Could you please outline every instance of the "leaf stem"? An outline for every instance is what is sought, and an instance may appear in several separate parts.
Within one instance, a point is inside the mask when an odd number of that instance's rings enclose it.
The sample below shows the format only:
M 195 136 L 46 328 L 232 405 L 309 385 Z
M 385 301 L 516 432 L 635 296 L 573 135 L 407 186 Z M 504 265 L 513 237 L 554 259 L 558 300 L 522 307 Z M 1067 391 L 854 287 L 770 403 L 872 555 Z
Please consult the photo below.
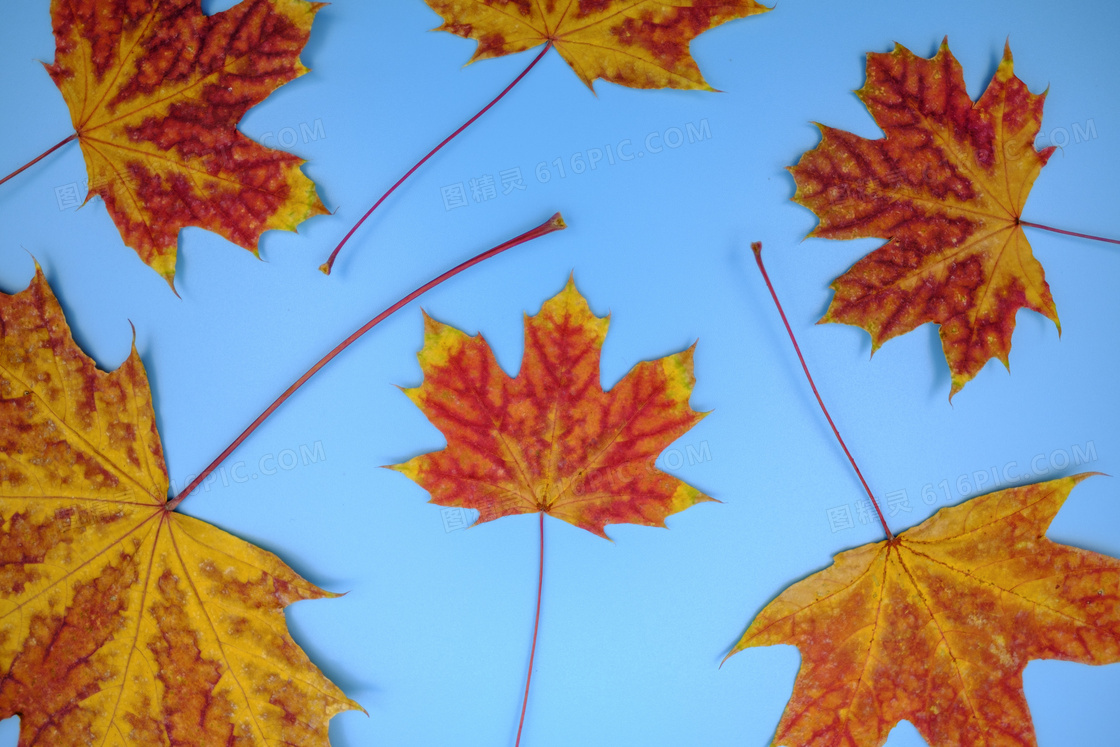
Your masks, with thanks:
M 534 229 L 478 255 L 435 278 L 398 301 L 345 339 L 296 381 L 241 433 L 233 443 L 228 447 L 180 493 L 167 504 L 166 511 L 173 511 L 231 454 L 274 412 L 315 374 L 357 340 L 385 319 L 429 290 L 469 268 L 516 246 L 566 228 L 560 213 L 556 213 L 547 221 Z
M 1021 225 L 1049 231 L 1065 235 L 1088 239 L 1115 244 L 1120 244 L 1120 240 L 1105 238 L 1093 235 L 1083 234 L 1055 228 L 1044 225 L 1026 221 L 1020 219 L 1019 224 Z
M 516 740 L 515 747 L 519 747 L 525 718 L 533 670 L 539 627 L 544 571 L 544 524 L 545 512 L 540 512 L 540 552 L 538 586 L 536 611 L 528 672 L 526 680 L 525 691 Z
M 756 261 L 800 361 L 803 370 L 820 407 L 826 418 L 833 432 L 869 497 L 889 540 L 893 540 L 894 536 L 886 521 L 879 504 L 862 473 L 840 434 L 821 397 L 811 375 L 791 327 L 766 270 L 762 258 L 762 242 L 755 242 L 751 245 Z
M 530 72 L 545 55 L 551 47 L 552 42 L 548 41 L 544 48 L 522 72 L 495 98 L 475 115 L 455 131 L 419 161 L 381 196 L 344 237 L 331 254 L 328 259 L 319 269 L 325 274 L 329 275 L 340 251 L 355 233 L 379 206 L 425 163 L 500 101 Z
M 10 174 L 0 179 L 0 185 L 1 185 L 42 160 L 73 140 L 77 139 L 78 135 L 74 133 L 51 148 L 39 156 Z

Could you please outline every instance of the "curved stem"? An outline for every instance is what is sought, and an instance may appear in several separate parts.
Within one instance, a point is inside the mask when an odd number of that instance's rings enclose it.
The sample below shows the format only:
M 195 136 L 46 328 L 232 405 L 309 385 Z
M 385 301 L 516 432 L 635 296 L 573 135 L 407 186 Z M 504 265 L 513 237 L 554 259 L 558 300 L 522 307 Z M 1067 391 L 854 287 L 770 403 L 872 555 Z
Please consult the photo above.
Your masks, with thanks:
M 551 48 L 553 42 L 549 41 L 533 61 L 494 99 L 464 124 L 455 131 L 419 161 L 381 196 L 344 237 L 331 254 L 328 259 L 319 269 L 325 274 L 329 275 L 340 251 L 360 227 L 387 198 L 433 156 L 481 117 L 501 100 L 530 72 Z
M 1018 224 L 1022 225 L 1066 235 L 1120 245 L 1120 240 L 1105 238 L 1093 235 L 1083 234 L 1055 228 L 1048 226 L 1031 222 L 1020 220 Z
M 762 246 L 761 242 L 755 242 L 751 245 L 756 261 L 800 361 L 801 365 L 819 405 L 843 450 L 869 497 L 889 540 L 894 538 L 877 501 L 862 473 L 840 434 L 823 401 L 816 387 L 796 339 L 763 263 L 761 254 Z
M 516 738 L 515 747 L 519 747 L 524 723 L 532 675 L 539 627 L 544 570 L 544 522 L 545 512 L 540 512 L 540 553 L 538 586 L 536 611 L 530 658 L 522 709 Z
M 377 316 L 344 340 L 303 375 L 278 398 L 242 432 L 240 436 L 167 505 L 166 510 L 173 511 L 239 446 L 270 416 L 305 383 L 327 364 L 352 344 L 382 321 L 424 293 L 465 270 L 500 253 L 526 242 L 566 228 L 560 213 L 556 213 L 549 220 L 530 231 L 474 257 L 437 277 L 406 296 Z
M 73 140 L 77 139 L 78 135 L 75 133 L 58 143 L 36 158 L 10 174 L 0 179 L 0 185 L 1 185 L 24 171 L 34 165 Z

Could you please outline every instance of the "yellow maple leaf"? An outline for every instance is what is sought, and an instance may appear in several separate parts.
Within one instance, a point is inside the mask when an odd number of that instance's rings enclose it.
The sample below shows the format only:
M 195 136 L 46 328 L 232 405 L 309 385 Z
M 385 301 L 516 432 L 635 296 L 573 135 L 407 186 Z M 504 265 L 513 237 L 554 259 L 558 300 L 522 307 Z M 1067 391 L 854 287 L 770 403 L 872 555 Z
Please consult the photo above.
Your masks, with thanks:
M 691 39 L 721 23 L 770 10 L 753 0 L 514 0 L 425 0 L 446 22 L 439 29 L 479 41 L 471 62 L 520 52 L 549 42 L 589 87 L 599 78 L 638 89 L 670 88 L 710 90 L 689 50 Z
M 798 187 L 793 200 L 817 213 L 820 223 L 808 236 L 837 239 L 880 237 L 890 241 L 863 258 L 832 284 L 835 295 L 822 321 L 857 325 L 870 332 L 873 352 L 888 340 L 930 322 L 939 325 L 942 344 L 951 374 L 951 398 L 994 357 L 1007 366 L 1018 309 L 1033 309 L 1058 324 L 1058 315 L 1041 265 L 1034 256 L 1020 222 L 1031 187 L 1055 148 L 1034 149 L 1034 141 L 1040 129 L 1045 94 L 1034 95 L 1016 75 L 1009 46 L 984 94 L 974 104 L 966 90 L 962 69 L 945 41 L 933 59 L 922 59 L 900 45 L 888 54 L 868 54 L 866 85 L 857 93 L 884 132 L 885 138 L 871 140 L 822 125 L 822 142 L 790 169 Z
M 1090 475 L 1080 475 L 997 491 L 942 510 L 927 521 L 887 541 L 867 545 L 836 555 L 834 565 L 788 588 L 760 612 L 729 656 L 750 647 L 792 643 L 801 651 L 802 661 L 792 695 L 772 744 L 793 747 L 881 747 L 896 723 L 908 719 L 932 747 L 981 746 L 1036 747 L 1035 734 L 1023 688 L 1023 670 L 1031 659 L 1053 659 L 1095 664 L 1120 662 L 1120 559 L 1053 542 L 1044 533 L 1075 485 Z
M 339 712 L 359 708 L 318 670 L 287 632 L 283 609 L 296 601 L 334 596 L 301 579 L 277 557 L 208 524 L 167 509 L 168 479 L 146 375 L 135 348 L 118 371 L 102 373 L 74 342 L 60 308 L 40 270 L 27 290 L 13 296 L 0 295 L 0 692 L 0 717 L 21 716 L 20 744 L 59 747 L 95 745 L 328 745 L 328 720 Z
M 178 233 L 184 226 L 197 226 L 213 231 L 256 254 L 260 235 L 270 229 L 294 230 L 305 219 L 327 213 L 312 183 L 299 168 L 305 161 L 291 154 L 269 149 L 246 138 L 235 127 L 245 113 L 279 86 L 307 72 L 298 59 L 320 4 L 299 0 L 244 0 L 229 10 L 208 17 L 202 13 L 200 0 L 175 0 L 120 3 L 113 0 L 52 0 L 51 8 L 56 47 L 56 62 L 46 67 L 66 101 L 87 166 L 90 197 L 101 196 L 127 245 L 171 283 L 174 278 Z

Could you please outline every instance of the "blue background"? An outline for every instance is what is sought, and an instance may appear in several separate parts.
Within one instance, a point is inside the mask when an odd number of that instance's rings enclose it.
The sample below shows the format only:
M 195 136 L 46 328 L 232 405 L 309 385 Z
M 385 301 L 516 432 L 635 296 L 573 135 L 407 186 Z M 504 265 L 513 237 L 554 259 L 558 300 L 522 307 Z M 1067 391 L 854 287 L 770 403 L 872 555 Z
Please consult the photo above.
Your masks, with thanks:
M 1041 144 L 1064 144 L 1036 182 L 1025 219 L 1118 237 L 1116 170 L 1120 157 L 1120 6 L 1110 0 L 942 2 L 786 0 L 772 13 L 727 24 L 697 39 L 691 49 L 716 93 L 631 90 L 600 82 L 594 96 L 553 52 L 512 94 L 401 189 L 351 243 L 329 279 L 316 269 L 352 223 L 390 183 L 523 70 L 535 52 L 463 67 L 475 44 L 447 33 L 427 33 L 439 20 L 420 0 L 340 1 L 321 11 L 303 59 L 314 70 L 248 113 L 241 130 L 301 154 L 334 216 L 311 219 L 296 234 L 273 232 L 263 238 L 261 259 L 197 228 L 182 231 L 175 294 L 122 243 L 101 202 L 61 210 L 56 189 L 86 180 L 79 148 L 72 145 L 0 188 L 0 289 L 12 294 L 27 286 L 36 256 L 61 300 L 80 345 L 107 370 L 118 366 L 135 340 L 150 375 L 171 478 L 180 489 L 286 386 L 344 336 L 423 281 L 562 210 L 571 228 L 475 268 L 427 295 L 420 303 L 433 317 L 487 337 L 505 370 L 516 373 L 522 353 L 522 317 L 560 290 L 571 271 L 597 314 L 612 313 L 601 378 L 610 387 L 637 362 L 679 351 L 698 339 L 694 408 L 715 411 L 661 457 L 665 468 L 720 500 L 671 517 L 669 529 L 611 527 L 612 543 L 550 518 L 543 617 L 524 745 L 767 745 L 791 691 L 800 657 L 792 647 L 750 650 L 717 667 L 754 615 L 787 585 L 828 565 L 833 553 L 881 538 L 881 529 L 858 519 L 860 488 L 813 400 L 750 256 L 749 241 L 764 240 L 769 268 L 829 407 L 878 495 L 906 489 L 911 509 L 890 518 L 897 531 L 922 520 L 1008 465 L 1022 482 L 1088 470 L 1120 473 L 1116 337 L 1120 324 L 1118 248 L 1036 231 L 1028 234 L 1055 296 L 1064 333 L 1035 313 L 1019 313 L 1009 373 L 993 361 L 949 404 L 949 375 L 932 325 L 892 341 L 869 361 L 870 338 L 858 328 L 813 324 L 828 305 L 830 282 L 880 241 L 801 241 L 816 218 L 790 201 L 794 182 L 784 170 L 818 142 L 815 120 L 875 138 L 879 130 L 851 91 L 863 85 L 864 53 L 889 51 L 895 40 L 928 57 L 947 34 L 975 99 L 991 77 L 1009 36 L 1019 76 L 1037 93 L 1049 87 Z M 443 447 L 443 438 L 396 387 L 420 383 L 421 308 L 414 303 L 362 340 L 310 383 L 231 457 L 223 474 L 182 508 L 277 553 L 307 578 L 346 597 L 294 605 L 287 614 L 294 636 L 328 675 L 369 711 L 334 718 L 333 745 L 512 745 L 527 664 L 536 587 L 536 516 L 515 517 L 463 531 L 406 478 L 378 467 Z M 54 57 L 47 0 L 7 3 L 0 39 L 2 159 L 5 173 L 71 133 L 67 108 L 38 61 Z M 1025 671 L 1026 690 L 1042 745 L 1114 745 L 1120 668 L 1033 661 Z M 1120 485 L 1102 476 L 1080 485 L 1049 531 L 1054 540 L 1120 556 Z M 440 189 L 518 166 L 527 189 L 448 211 Z M 575 174 L 571 158 L 628 139 L 646 156 Z M 690 125 L 711 137 L 646 153 L 645 137 Z M 890 747 L 923 744 L 904 723 L 890 735 Z M 829 510 L 846 506 L 854 527 L 832 531 Z M 0 726 L 0 745 L 16 744 L 15 720 Z M 932 506 L 920 499 L 926 485 L 941 498 Z M 233 2 L 203 2 L 211 13 Z

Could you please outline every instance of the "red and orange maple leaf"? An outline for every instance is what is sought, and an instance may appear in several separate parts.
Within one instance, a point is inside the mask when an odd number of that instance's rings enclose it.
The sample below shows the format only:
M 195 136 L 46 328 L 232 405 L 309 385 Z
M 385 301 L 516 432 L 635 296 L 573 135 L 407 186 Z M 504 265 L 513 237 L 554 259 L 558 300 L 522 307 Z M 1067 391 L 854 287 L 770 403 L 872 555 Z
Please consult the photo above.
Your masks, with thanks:
M 46 68 L 66 100 L 87 166 L 90 197 L 100 195 L 127 245 L 171 283 L 174 276 L 179 229 L 189 225 L 213 231 L 256 254 L 260 235 L 270 229 L 294 230 L 304 220 L 327 212 L 296 156 L 264 147 L 246 138 L 235 128 L 244 114 L 279 86 L 307 72 L 298 59 L 320 4 L 299 0 L 245 0 L 228 10 L 208 17 L 202 13 L 200 0 L 52 0 L 51 10 L 57 49 L 55 62 Z
M 897 722 L 908 719 L 932 746 L 991 745 L 1035 747 L 1036 741 L 1022 682 L 1024 667 L 1032 659 L 1054 659 L 1091 664 L 1120 662 L 1120 560 L 1047 540 L 1046 530 L 1074 486 L 1089 474 L 998 491 L 943 510 L 924 523 L 889 540 L 840 553 L 832 566 L 792 586 L 765 607 L 728 656 L 750 647 L 789 644 L 797 646 L 803 657 L 792 695 L 772 744 L 790 747 L 880 747 Z
M 664 527 L 664 518 L 710 498 L 653 466 L 660 452 L 705 417 L 690 408 L 689 399 L 694 382 L 692 349 L 662 359 L 638 364 L 609 392 L 600 385 L 599 357 L 609 321 L 593 315 L 571 280 L 563 291 L 543 305 L 539 315 L 525 318 L 525 355 L 519 375 L 512 379 L 499 366 L 482 335 L 473 337 L 425 316 L 425 342 L 419 358 L 424 375 L 423 385 L 405 392 L 446 437 L 448 448 L 393 467 L 426 488 L 434 504 L 478 509 L 480 523 L 510 515 L 541 512 L 569 522 L 605 538 L 604 525 L 622 523 Z
M 86 747 L 90 745 L 238 745 L 260 747 L 282 744 L 327 747 L 329 721 L 336 713 L 359 708 L 318 670 L 287 632 L 283 608 L 299 601 L 333 596 L 300 578 L 277 557 L 197 519 L 167 509 L 168 478 L 145 370 L 135 349 L 117 372 L 102 373 L 75 344 L 60 308 L 40 270 L 28 289 L 14 296 L 0 295 L 0 718 L 20 717 L 20 747 Z
M 952 378 L 951 397 L 993 357 L 1007 365 L 1017 309 L 1028 308 L 1059 322 L 1048 284 L 1019 223 L 1028 192 L 1054 149 L 1035 150 L 1034 142 L 1040 127 L 1045 94 L 1033 95 L 1015 75 L 1009 46 L 988 89 L 974 105 L 967 92 L 961 68 L 945 42 L 933 59 L 921 59 L 900 45 L 890 54 L 868 54 L 866 83 L 858 94 L 886 136 L 873 141 L 822 125 L 822 144 L 805 154 L 791 171 L 798 185 L 794 200 L 814 211 L 821 221 L 809 236 L 839 239 L 874 237 L 890 241 L 860 261 L 832 284 L 835 295 L 822 321 L 857 325 L 870 332 L 874 351 L 887 340 L 929 322 L 937 323 Z
M 689 50 L 691 40 L 700 34 L 725 22 L 770 10 L 754 0 L 514 0 L 425 0 L 445 21 L 439 29 L 479 41 L 471 62 L 520 52 L 549 42 L 589 87 L 599 78 L 634 88 L 672 88 L 710 90 Z

